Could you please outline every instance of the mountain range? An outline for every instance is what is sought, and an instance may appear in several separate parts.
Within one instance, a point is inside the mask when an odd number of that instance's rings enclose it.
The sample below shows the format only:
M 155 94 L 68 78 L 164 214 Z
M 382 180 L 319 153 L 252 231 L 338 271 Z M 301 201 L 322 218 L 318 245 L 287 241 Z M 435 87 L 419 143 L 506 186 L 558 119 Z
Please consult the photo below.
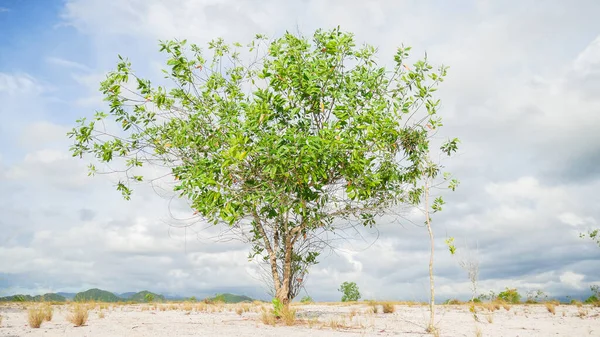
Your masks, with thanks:
M 188 299 L 186 297 L 175 295 L 164 295 L 153 293 L 147 290 L 136 292 L 115 293 L 95 288 L 93 288 L 82 292 L 74 293 L 60 292 L 34 296 L 21 294 L 17 294 L 9 296 L 0 297 L 0 302 L 40 302 L 44 301 L 53 302 L 78 301 L 118 302 L 163 302 L 167 300 L 171 300 L 175 301 Z M 225 293 L 223 294 L 218 294 L 211 298 L 207 298 L 207 300 L 214 301 L 221 301 L 227 303 L 236 303 L 248 301 L 250 302 L 255 300 L 248 296 Z

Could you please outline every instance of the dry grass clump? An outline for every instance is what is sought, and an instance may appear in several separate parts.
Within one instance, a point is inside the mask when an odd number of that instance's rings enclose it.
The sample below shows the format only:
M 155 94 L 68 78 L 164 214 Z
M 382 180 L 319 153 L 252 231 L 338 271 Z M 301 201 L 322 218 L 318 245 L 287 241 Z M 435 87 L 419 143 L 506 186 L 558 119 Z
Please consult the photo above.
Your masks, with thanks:
M 89 313 L 89 309 L 84 305 L 78 304 L 72 307 L 70 315 L 67 316 L 67 320 L 73 324 L 78 327 L 84 325 L 87 321 Z
M 308 327 L 312 329 L 314 326 L 318 324 L 318 322 L 319 322 L 317 317 L 312 317 L 314 318 L 309 318 L 307 321 L 307 323 Z
M 357 314 L 357 310 L 356 308 L 352 308 L 349 314 L 349 319 L 352 320 L 354 316 L 358 315 Z
M 556 313 L 556 304 L 552 302 L 546 302 L 545 305 L 549 313 L 551 313 L 553 315 L 557 314 Z
M 294 325 L 296 321 L 296 310 L 289 308 L 289 306 L 284 306 L 283 310 L 281 310 L 281 318 L 285 325 L 290 326 Z
M 0 317 L 0 327 L 2 324 L 3 317 L 1 314 Z
M 98 314 L 98 318 L 101 319 L 105 318 L 105 314 L 104 311 L 100 311 Z
M 377 302 L 373 301 L 369 301 L 369 305 L 371 306 L 372 310 L 373 313 L 376 314 L 378 313 L 378 310 L 379 306 Z
M 488 320 L 488 323 L 492 324 L 493 322 L 493 315 L 492 313 L 488 313 L 485 315 L 487 322 Z
M 53 307 L 49 304 L 44 304 L 41 308 L 41 309 L 43 312 L 45 321 L 51 321 L 53 317 Z
M 393 303 L 385 302 L 386 303 L 382 303 L 383 314 L 384 313 L 394 313 L 395 309 L 395 307 Z
M 588 314 L 588 310 L 582 307 L 579 307 L 578 310 L 578 312 L 576 316 L 582 318 L 586 317 Z
M 475 331 L 475 335 L 476 337 L 480 337 L 482 336 L 482 332 L 480 327 L 478 326 L 476 326 Z
M 45 319 L 46 313 L 42 307 L 32 307 L 28 309 L 28 322 L 30 327 L 35 328 L 40 328 Z
M 276 323 L 276 317 L 268 310 L 263 307 L 262 309 L 261 316 L 261 321 L 265 324 L 274 326 Z
M 191 312 L 193 310 L 193 306 L 192 303 L 188 302 L 185 302 L 182 307 L 183 310 L 186 311 Z
M 426 328 L 426 332 L 432 334 L 432 336 L 437 337 L 441 336 L 440 335 L 440 329 L 437 327 L 430 325 Z
M 244 311 L 243 308 L 239 307 L 237 307 L 236 310 L 236 314 L 240 315 L 240 316 L 242 315 Z

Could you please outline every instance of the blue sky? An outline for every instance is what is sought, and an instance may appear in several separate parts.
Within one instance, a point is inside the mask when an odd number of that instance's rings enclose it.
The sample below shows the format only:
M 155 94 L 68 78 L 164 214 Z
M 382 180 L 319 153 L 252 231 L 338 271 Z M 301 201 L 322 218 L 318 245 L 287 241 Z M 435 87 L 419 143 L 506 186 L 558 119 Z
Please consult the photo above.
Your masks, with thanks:
M 598 1 L 546 1 L 542 7 L 535 1 L 344 1 L 124 0 L 116 1 L 94 0 L 0 0 L 0 232 L 0 293 L 62 291 L 79 291 L 93 286 L 119 292 L 147 289 L 158 292 L 208 295 L 222 290 L 266 297 L 254 265 L 246 260 L 247 247 L 240 243 L 214 243 L 198 227 L 180 231 L 169 226 L 168 203 L 143 185 L 134 199 L 125 203 L 113 189 L 114 177 L 86 177 L 86 162 L 70 158 L 66 134 L 76 119 L 106 108 L 97 89 L 100 82 L 116 63 L 118 53 L 130 58 L 137 72 L 158 82 L 164 59 L 158 52 L 158 39 L 186 38 L 202 46 L 215 37 L 246 43 L 256 32 L 276 36 L 287 30 L 310 34 L 314 29 L 338 26 L 355 33 L 358 40 L 378 46 L 382 60 L 391 59 L 394 49 L 401 44 L 411 45 L 416 56 L 426 51 L 432 62 L 450 65 L 449 78 L 439 90 L 443 103 L 444 135 L 462 138 L 460 154 L 447 164 L 462 183 L 458 191 L 447 196 L 447 208 L 436 217 L 438 294 L 442 297 L 468 297 L 470 283 L 458 264 L 459 259 L 476 258 L 480 261 L 480 291 L 501 290 L 508 285 L 526 291 L 541 289 L 554 296 L 587 294 L 591 284 L 600 284 L 600 247 L 579 238 L 578 233 L 600 227 L 600 204 L 596 192 L 600 186 L 600 108 L 600 24 L 595 16 L 600 10 Z M 381 221 L 379 238 L 367 251 L 368 242 L 339 247 L 311 271 L 306 288 L 318 300 L 338 299 L 337 287 L 344 281 L 356 281 L 367 298 L 424 299 L 427 295 L 427 236 L 424 229 L 410 225 L 400 226 Z M 462 255 L 455 257 L 445 254 L 445 235 L 455 236 Z M 189 211 L 179 203 L 175 208 L 181 215 Z

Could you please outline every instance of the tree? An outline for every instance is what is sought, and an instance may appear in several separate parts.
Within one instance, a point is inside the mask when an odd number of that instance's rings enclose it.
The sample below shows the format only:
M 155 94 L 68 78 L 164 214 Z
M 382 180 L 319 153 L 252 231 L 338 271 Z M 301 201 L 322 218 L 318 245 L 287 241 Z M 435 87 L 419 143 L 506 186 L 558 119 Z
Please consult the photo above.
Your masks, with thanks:
M 144 297 L 145 302 L 149 302 L 147 303 L 153 302 L 155 297 L 154 294 L 150 293 L 146 293 Z
M 173 84 L 171 90 L 137 76 L 126 58 L 119 56 L 117 67 L 101 84 L 101 90 L 110 107 L 109 112 L 97 112 L 92 120 L 80 119 L 68 136 L 75 140 L 70 150 L 74 156 L 91 155 L 108 169 L 98 170 L 94 163 L 90 164 L 90 174 L 112 172 L 121 175 L 116 187 L 128 201 L 134 183 L 156 179 L 142 174 L 143 166 L 164 167 L 174 179 L 174 191 L 189 203 L 198 220 L 226 227 L 251 244 L 250 258 L 261 258 L 269 269 L 275 296 L 285 304 L 297 295 L 308 271 L 328 242 L 324 234 L 334 233 L 344 226 L 373 226 L 377 217 L 390 212 L 400 204 L 419 204 L 422 191 L 418 186 L 429 147 L 429 132 L 442 126 L 436 110 L 441 102 L 433 98 L 433 93 L 446 74 L 445 66 L 433 71 L 426 58 L 409 67 L 405 64 L 410 48 L 398 47 L 391 70 L 376 63 L 376 49 L 368 44 L 357 48 L 352 34 L 343 32 L 338 28 L 329 31 L 317 30 L 311 40 L 288 33 L 270 42 L 260 35 L 245 47 L 238 43 L 229 45 L 219 38 L 208 44 L 210 57 L 206 57 L 199 46 L 182 41 L 160 42 L 160 51 L 169 55 L 167 77 Z M 110 117 L 118 124 L 119 132 L 108 132 L 106 121 Z M 246 63 L 241 59 L 258 54 Z
M 358 287 L 355 282 L 348 282 L 346 281 L 341 284 L 339 289 L 337 290 L 343 293 L 343 295 L 341 299 L 342 302 L 353 301 L 358 301 L 361 297 Z

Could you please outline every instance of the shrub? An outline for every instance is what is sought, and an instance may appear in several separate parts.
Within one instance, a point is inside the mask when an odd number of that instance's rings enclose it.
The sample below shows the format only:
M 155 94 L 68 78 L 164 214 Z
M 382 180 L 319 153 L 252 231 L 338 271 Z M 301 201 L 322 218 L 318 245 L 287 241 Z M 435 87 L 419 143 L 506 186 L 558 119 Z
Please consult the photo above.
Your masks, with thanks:
M 497 298 L 502 300 L 508 303 L 515 304 L 516 304 L 520 303 L 521 297 L 516 288 L 511 289 L 507 288 L 506 289 L 506 290 L 498 294 Z
M 595 295 L 593 295 L 589 297 L 584 301 L 584 303 L 589 304 L 593 304 L 597 302 L 599 302 L 598 296 L 597 298 Z
M 33 307 L 28 309 L 28 322 L 30 327 L 35 328 L 40 328 L 40 327 L 44 321 L 45 317 L 45 313 L 43 309 L 39 307 Z
M 283 311 L 285 306 L 284 305 L 279 299 L 275 298 L 272 300 L 273 308 L 272 313 L 274 317 L 278 319 L 282 317 Z
M 395 310 L 395 308 L 394 304 L 390 303 L 383 303 L 382 305 L 383 313 L 393 313 Z
M 353 301 L 358 301 L 361 297 L 358 287 L 355 282 L 344 282 L 340 285 L 340 289 L 337 290 L 343 293 L 343 295 L 341 300 L 342 302 Z
M 67 318 L 68 321 L 72 323 L 76 326 L 78 327 L 83 325 L 87 322 L 88 316 L 88 308 L 83 305 L 77 304 L 72 308 L 72 312 L 71 313 Z
M 460 300 L 456 299 L 449 299 L 445 301 L 445 304 L 450 305 L 459 305 L 463 303 Z
M 314 303 L 313 299 L 309 296 L 304 296 L 300 301 L 300 302 L 305 304 Z

